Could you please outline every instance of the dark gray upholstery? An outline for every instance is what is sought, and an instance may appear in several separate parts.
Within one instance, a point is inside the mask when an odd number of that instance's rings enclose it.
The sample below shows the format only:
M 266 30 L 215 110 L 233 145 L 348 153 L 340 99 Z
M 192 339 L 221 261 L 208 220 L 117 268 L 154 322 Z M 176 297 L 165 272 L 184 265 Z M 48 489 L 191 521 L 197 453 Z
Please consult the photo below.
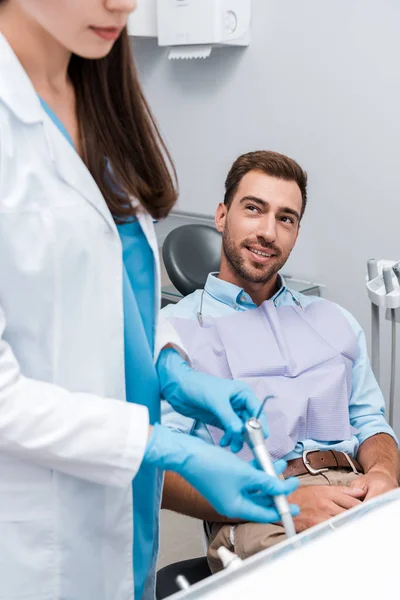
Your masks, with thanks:
M 179 591 L 179 587 L 176 583 L 176 577 L 179 575 L 183 575 L 188 581 L 192 585 L 212 575 L 209 569 L 206 557 L 201 557 L 172 564 L 165 567 L 158 571 L 157 575 L 156 592 L 156 600 L 162 600 Z
M 222 236 L 212 227 L 200 224 L 192 224 L 179 227 L 171 231 L 165 239 L 162 252 L 166 271 L 171 281 L 178 291 L 184 296 L 204 287 L 208 274 L 213 271 L 219 271 L 222 241 Z

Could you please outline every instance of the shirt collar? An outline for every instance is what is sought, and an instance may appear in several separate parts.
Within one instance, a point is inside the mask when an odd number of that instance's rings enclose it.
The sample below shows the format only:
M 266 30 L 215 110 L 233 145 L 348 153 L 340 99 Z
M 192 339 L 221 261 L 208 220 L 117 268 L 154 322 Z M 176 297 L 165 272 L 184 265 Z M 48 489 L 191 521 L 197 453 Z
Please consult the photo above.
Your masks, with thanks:
M 208 274 L 208 276 L 205 287 L 205 291 L 216 300 L 232 307 L 236 308 L 240 305 L 245 307 L 256 306 L 250 297 L 244 289 L 234 284 L 218 278 L 218 272 Z M 289 293 L 294 303 L 303 308 L 297 293 L 287 287 L 285 280 L 282 275 L 278 274 L 278 290 L 270 300 L 277 306 L 279 303 L 279 299 L 285 292 Z

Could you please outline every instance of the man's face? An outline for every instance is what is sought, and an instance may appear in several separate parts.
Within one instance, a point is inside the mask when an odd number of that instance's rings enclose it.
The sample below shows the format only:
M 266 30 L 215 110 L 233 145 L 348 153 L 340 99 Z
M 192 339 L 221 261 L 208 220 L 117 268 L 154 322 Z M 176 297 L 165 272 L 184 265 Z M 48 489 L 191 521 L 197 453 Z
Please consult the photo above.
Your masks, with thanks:
M 224 204 L 220 204 L 217 210 L 216 223 L 218 231 L 223 232 L 223 250 L 222 265 L 224 261 L 230 273 L 245 282 L 260 284 L 270 282 L 286 262 L 297 240 L 302 204 L 301 190 L 296 183 L 269 176 L 259 171 L 252 171 L 243 176 L 228 211 Z

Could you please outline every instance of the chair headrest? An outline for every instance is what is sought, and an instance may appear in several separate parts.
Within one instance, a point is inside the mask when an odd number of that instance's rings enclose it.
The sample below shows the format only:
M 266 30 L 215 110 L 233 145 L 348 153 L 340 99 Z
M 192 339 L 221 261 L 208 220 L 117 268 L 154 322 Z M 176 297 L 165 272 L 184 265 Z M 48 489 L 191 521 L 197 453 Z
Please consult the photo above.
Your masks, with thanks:
M 190 224 L 181 226 L 171 231 L 165 239 L 162 251 L 166 271 L 172 283 L 184 297 L 198 289 L 204 288 L 209 272 L 219 272 L 222 243 L 222 235 L 212 227 L 201 224 Z

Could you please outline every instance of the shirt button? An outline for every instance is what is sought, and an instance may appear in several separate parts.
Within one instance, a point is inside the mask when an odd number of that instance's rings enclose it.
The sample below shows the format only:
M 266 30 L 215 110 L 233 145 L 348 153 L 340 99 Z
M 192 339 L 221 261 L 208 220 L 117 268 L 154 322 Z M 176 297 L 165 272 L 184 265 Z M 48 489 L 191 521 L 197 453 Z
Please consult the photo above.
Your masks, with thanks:
M 246 297 L 243 293 L 240 297 L 240 301 L 242 302 L 246 302 Z

